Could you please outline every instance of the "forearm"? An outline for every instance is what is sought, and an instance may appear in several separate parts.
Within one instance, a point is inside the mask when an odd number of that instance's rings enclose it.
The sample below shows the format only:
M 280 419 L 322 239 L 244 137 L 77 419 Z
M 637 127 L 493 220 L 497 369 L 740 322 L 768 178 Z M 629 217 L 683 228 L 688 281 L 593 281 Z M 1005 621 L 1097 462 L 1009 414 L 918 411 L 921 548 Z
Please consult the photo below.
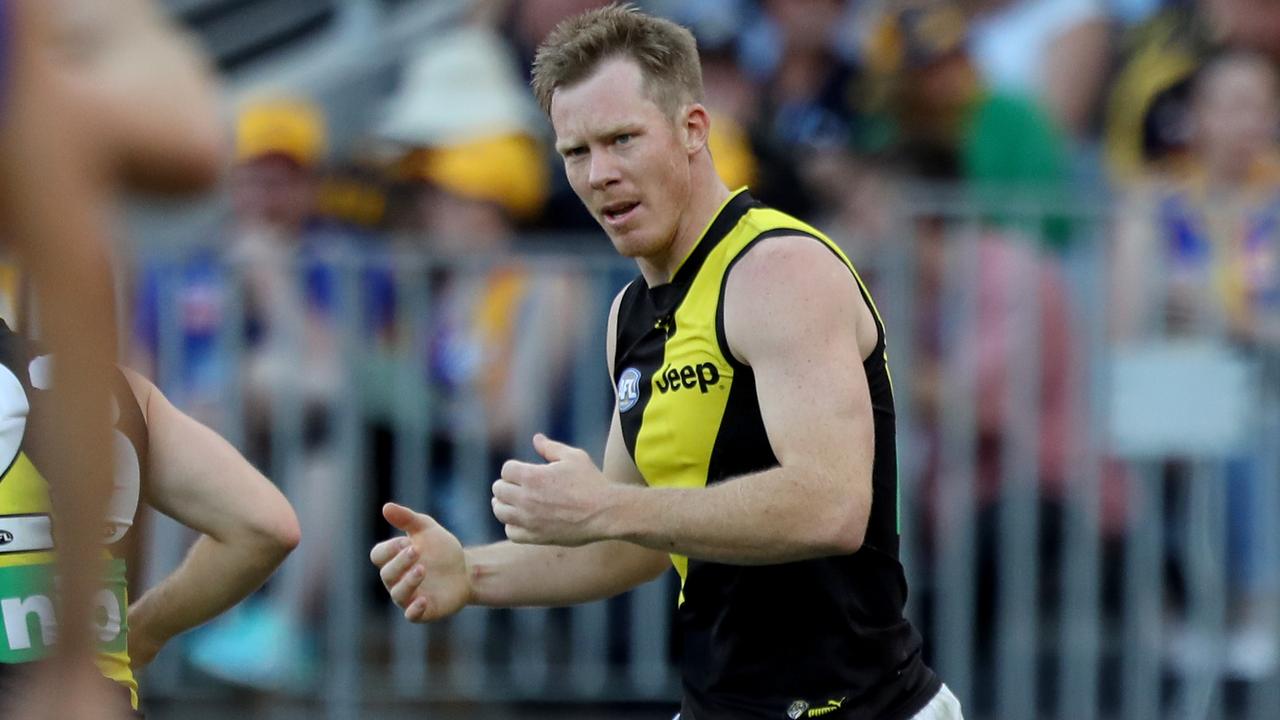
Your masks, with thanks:
M 282 562 L 289 550 L 286 546 L 268 542 L 225 543 L 208 536 L 201 536 L 178 569 L 132 604 L 129 611 L 130 632 L 141 633 L 161 643 L 176 635 L 201 624 L 226 611 L 261 586 Z
M 59 616 L 66 627 L 86 626 L 91 614 L 91 603 L 102 583 L 101 547 L 106 504 L 112 487 L 108 406 L 109 374 L 114 352 L 114 324 L 108 273 L 81 252 L 76 258 L 74 248 L 66 247 L 67 254 L 60 254 L 67 277 L 48 284 L 62 285 L 74 277 L 77 288 L 46 288 L 37 291 L 46 339 L 58 362 L 54 364 L 54 386 L 64 390 L 52 394 L 51 426 L 60 428 L 63 451 L 50 454 L 46 471 L 53 488 L 68 488 L 67 492 L 51 492 L 54 540 L 58 552 L 58 573 L 61 585 Z M 74 656 L 92 648 L 89 632 L 63 632 L 64 651 Z M 32 273 L 39 280 L 51 280 L 56 271 L 51 269 Z M 91 247 L 93 238 L 84 238 L 81 250 Z
M 864 503 L 846 483 L 807 470 L 779 467 L 758 473 L 739 477 L 707 487 L 693 489 L 618 487 L 614 500 L 602 515 L 606 536 L 628 541 L 644 547 L 703 560 L 740 565 L 772 564 L 854 552 L 862 543 L 869 499 Z M 861 512 L 850 503 L 866 505 Z
M 8 237 L 24 272 L 33 284 L 44 346 L 59 359 L 53 366 L 54 385 L 62 391 L 52 394 L 49 426 L 59 428 L 60 452 L 50 453 L 44 471 L 52 487 L 66 490 L 52 493 L 54 537 L 62 586 L 58 614 L 66 630 L 58 647 L 69 656 L 89 654 L 93 647 L 88 629 L 92 600 L 101 585 L 101 545 L 105 507 L 111 491 L 108 377 L 115 359 L 115 346 L 112 277 L 104 233 L 107 196 L 100 179 L 84 161 L 77 166 L 76 157 L 86 158 L 88 150 L 64 131 L 71 131 L 57 115 L 34 117 L 38 110 L 67 111 L 59 104 L 24 106 L 14 103 L 15 123 L 22 126 L 15 145 L 6 145 L 3 190 L 3 216 Z M 69 630 L 80 625 L 85 631 Z
M 617 541 L 605 541 L 577 547 L 527 545 L 505 542 L 469 548 L 464 552 L 472 586 L 471 604 L 493 607 L 543 606 L 564 606 L 612 597 L 658 576 L 670 563 L 664 554 L 629 543 Z

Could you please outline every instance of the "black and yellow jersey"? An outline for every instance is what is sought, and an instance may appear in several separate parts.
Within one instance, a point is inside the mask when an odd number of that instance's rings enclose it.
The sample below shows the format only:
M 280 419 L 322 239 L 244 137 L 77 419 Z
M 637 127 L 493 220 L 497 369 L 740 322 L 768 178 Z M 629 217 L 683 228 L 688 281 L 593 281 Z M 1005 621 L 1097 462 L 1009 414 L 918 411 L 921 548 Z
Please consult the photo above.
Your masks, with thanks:
M 50 356 L 40 354 L 37 347 L 0 322 L 0 449 L 3 472 L 0 476 L 0 674 L 15 665 L 39 661 L 47 656 L 59 633 L 54 616 L 53 576 L 54 560 L 50 508 L 50 488 L 40 470 L 53 452 L 67 452 L 57 445 L 57 435 L 47 422 L 51 377 Z M 95 599 L 95 619 L 99 645 L 98 664 L 105 677 L 119 684 L 135 709 L 138 705 L 137 687 L 128 656 L 127 621 L 128 596 L 126 559 L 132 555 L 134 536 L 130 533 L 145 484 L 146 432 L 143 414 L 124 375 L 116 372 L 113 384 L 114 443 L 114 486 L 104 530 L 103 549 L 108 568 L 104 586 Z
M 614 370 L 619 415 L 625 444 L 647 484 L 657 487 L 697 488 L 778 466 L 762 420 L 752 369 L 733 358 L 724 333 L 723 305 L 726 280 L 735 262 L 761 239 L 782 235 L 811 237 L 825 245 L 845 264 L 876 319 L 878 338 L 874 352 L 862 363 L 869 385 L 874 417 L 873 500 L 864 544 L 857 553 L 767 566 L 738 566 L 671 556 L 682 582 L 676 621 L 682 660 L 685 720 L 813 718 L 890 720 L 911 717 L 939 690 L 940 682 L 921 660 L 921 637 L 903 615 L 907 587 L 898 557 L 897 490 L 893 393 L 885 356 L 885 331 L 867 290 L 844 253 L 816 229 L 753 200 L 746 191 L 738 191 L 720 210 L 668 284 L 649 288 L 641 277 L 625 288 L 619 305 Z

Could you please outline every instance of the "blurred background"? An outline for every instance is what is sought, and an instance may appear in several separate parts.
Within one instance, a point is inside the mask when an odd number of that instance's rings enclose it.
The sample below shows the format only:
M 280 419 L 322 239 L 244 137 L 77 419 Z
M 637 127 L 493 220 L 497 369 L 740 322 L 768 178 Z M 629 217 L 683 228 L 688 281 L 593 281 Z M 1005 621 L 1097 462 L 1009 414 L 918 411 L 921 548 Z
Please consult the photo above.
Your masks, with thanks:
M 909 615 L 925 635 L 927 659 L 963 701 L 967 718 L 1273 718 L 1280 701 L 1280 273 L 1280 5 L 1273 0 L 648 0 L 637 4 L 692 27 L 702 52 L 715 162 L 726 182 L 815 224 L 843 245 L 870 285 L 886 321 L 897 397 L 903 552 L 911 589 Z M 150 375 L 177 404 L 230 438 L 298 507 L 305 542 L 267 588 L 229 616 L 174 642 L 141 679 L 151 718 L 670 718 L 680 697 L 669 637 L 675 574 L 618 599 L 568 610 L 468 611 L 430 628 L 407 625 L 382 591 L 367 548 L 391 534 L 378 509 L 388 499 L 427 509 L 468 544 L 501 537 L 488 508 L 489 485 L 506 457 L 531 458 L 530 435 L 540 430 L 600 454 L 613 397 L 602 354 L 607 302 L 637 271 L 613 249 L 570 191 L 526 83 L 533 49 L 561 17 L 602 4 L 591 0 L 163 0 L 169 12 L 200 37 L 222 72 L 233 164 L 218 194 L 190 204 L 135 203 L 122 226 L 121 290 L 132 366 Z M 153 582 L 176 566 L 192 538 L 168 520 L 150 515 L 145 575 Z

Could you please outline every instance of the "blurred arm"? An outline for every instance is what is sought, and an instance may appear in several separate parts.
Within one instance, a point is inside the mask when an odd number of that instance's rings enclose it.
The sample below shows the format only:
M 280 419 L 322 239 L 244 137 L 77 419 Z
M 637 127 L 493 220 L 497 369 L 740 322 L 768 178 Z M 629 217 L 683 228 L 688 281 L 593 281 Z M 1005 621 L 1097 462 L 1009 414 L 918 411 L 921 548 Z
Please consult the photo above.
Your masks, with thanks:
M 1103 87 L 1110 59 L 1109 30 L 1106 20 L 1100 16 L 1084 20 L 1057 36 L 1047 49 L 1044 65 L 1047 74 L 1046 103 L 1052 115 L 1068 133 L 1077 138 L 1086 135 Z
M 60 64 L 84 106 L 85 116 L 94 118 L 94 133 L 111 151 L 112 169 L 134 189 L 162 192 L 181 192 L 201 189 L 214 182 L 223 163 L 223 142 L 213 73 L 190 36 L 178 28 L 148 0 L 51 0 L 57 21 Z
M 12 28 L 0 134 L 0 204 L 5 240 L 34 286 L 43 342 L 60 360 L 54 365 L 54 384 L 66 391 L 52 394 L 51 421 L 70 452 L 54 453 L 46 470 L 51 485 L 58 570 L 62 583 L 57 614 L 64 628 L 57 648 L 62 658 L 87 659 L 95 650 L 89 630 L 91 600 L 100 586 L 101 564 L 99 553 L 105 506 L 111 487 L 107 401 L 108 376 L 115 359 L 113 296 L 108 247 L 105 237 L 108 186 L 96 160 L 93 133 L 74 98 L 73 88 L 58 75 L 43 48 L 53 35 L 47 5 L 41 0 L 10 0 Z
M 178 410 L 148 380 L 129 372 L 131 384 L 145 414 L 149 438 L 149 504 L 183 524 L 202 533 L 179 568 L 136 601 L 129 610 L 131 654 L 137 645 L 136 665 L 144 663 L 166 640 L 223 612 L 262 585 L 299 541 L 299 526 L 293 511 L 286 498 L 224 439 Z
M 1153 264 L 1158 259 L 1155 255 L 1157 215 L 1153 193 L 1134 187 L 1123 193 L 1118 205 L 1114 254 L 1110 259 L 1113 270 L 1110 274 L 1108 313 L 1110 320 L 1109 334 L 1113 342 L 1122 343 L 1140 340 L 1150 320 L 1156 290 L 1151 280 Z M 1156 263 L 1155 267 L 1162 267 L 1164 263 Z

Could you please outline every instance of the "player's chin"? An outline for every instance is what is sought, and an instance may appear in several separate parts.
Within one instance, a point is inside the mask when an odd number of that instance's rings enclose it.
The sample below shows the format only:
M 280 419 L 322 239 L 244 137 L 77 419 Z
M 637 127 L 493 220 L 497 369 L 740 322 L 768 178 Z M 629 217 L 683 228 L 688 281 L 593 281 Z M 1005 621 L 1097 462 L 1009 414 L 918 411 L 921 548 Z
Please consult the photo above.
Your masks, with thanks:
M 652 254 L 651 243 L 647 242 L 645 237 L 633 230 L 622 233 L 609 233 L 610 239 L 616 250 L 621 256 L 631 258 L 641 258 Z

